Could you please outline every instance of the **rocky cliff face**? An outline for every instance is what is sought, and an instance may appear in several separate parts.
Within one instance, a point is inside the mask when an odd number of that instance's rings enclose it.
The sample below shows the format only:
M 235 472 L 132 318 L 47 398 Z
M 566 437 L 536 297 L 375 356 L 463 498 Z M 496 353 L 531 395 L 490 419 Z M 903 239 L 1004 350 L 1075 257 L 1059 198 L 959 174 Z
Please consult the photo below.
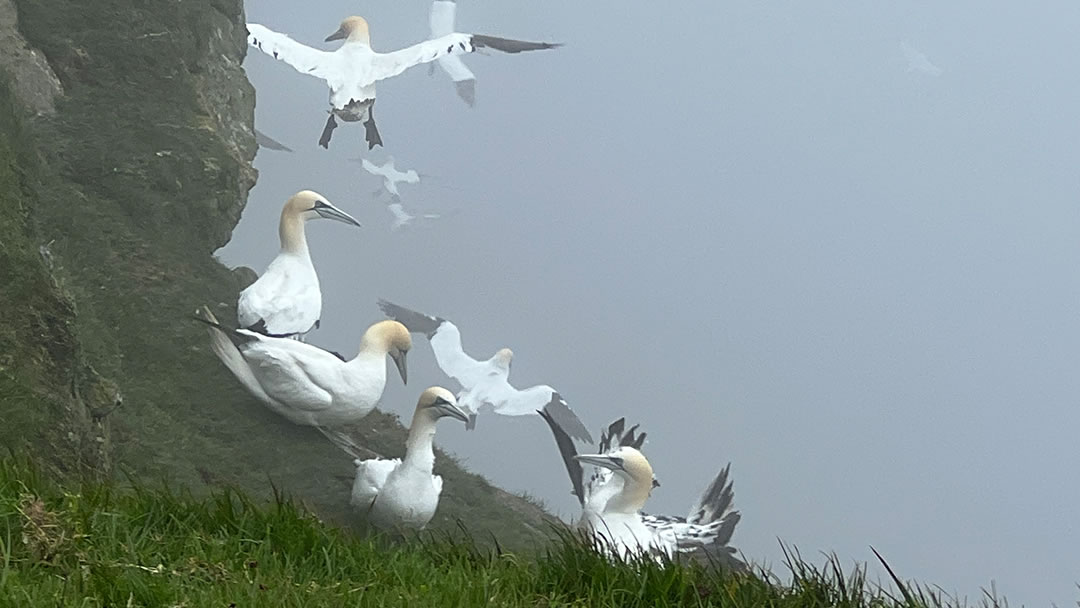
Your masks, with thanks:
M 53 472 L 107 474 L 116 467 L 153 481 L 164 479 L 196 489 L 224 484 L 267 496 L 271 482 L 330 519 L 351 520 L 346 507 L 352 464 L 314 431 L 284 423 L 247 396 L 210 353 L 204 331 L 189 319 L 196 306 L 210 304 L 221 319 L 233 318 L 238 278 L 214 260 L 211 253 L 228 240 L 254 183 L 253 91 L 241 68 L 246 38 L 241 0 L 96 0 L 15 0 L 17 22 L 9 0 L 0 0 L 0 66 L 8 75 L 0 91 L 0 311 L 0 444 L 28 449 Z M 448 482 L 436 524 L 449 529 L 459 517 L 477 532 L 494 531 L 504 546 L 527 544 L 545 524 L 543 511 L 494 488 L 444 457 L 437 468 Z M 405 433 L 394 417 L 376 413 L 361 432 L 366 446 L 381 454 L 400 455 Z

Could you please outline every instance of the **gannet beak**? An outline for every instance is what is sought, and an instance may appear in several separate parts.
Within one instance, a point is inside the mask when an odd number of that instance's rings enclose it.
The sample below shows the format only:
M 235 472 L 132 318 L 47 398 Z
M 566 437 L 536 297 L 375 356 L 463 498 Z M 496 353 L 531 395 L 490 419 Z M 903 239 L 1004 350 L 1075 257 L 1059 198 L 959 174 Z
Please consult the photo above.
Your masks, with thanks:
M 609 469 L 614 471 L 625 470 L 622 458 L 604 454 L 583 454 L 574 456 L 575 460 Z
M 344 27 L 340 27 L 337 31 L 326 37 L 324 41 L 329 42 L 344 39 L 347 35 L 345 31 Z
M 457 405 L 446 402 L 440 402 L 435 405 L 435 409 L 443 415 L 452 417 L 467 423 L 469 419 L 468 415 L 460 408 Z
M 351 216 L 337 208 L 327 204 L 323 203 L 315 206 L 314 210 L 320 217 L 339 221 L 359 227 L 361 227 L 361 223 Z
M 403 384 L 407 384 L 407 379 L 406 352 L 399 351 L 397 354 L 392 354 L 391 357 L 395 364 L 403 381 Z

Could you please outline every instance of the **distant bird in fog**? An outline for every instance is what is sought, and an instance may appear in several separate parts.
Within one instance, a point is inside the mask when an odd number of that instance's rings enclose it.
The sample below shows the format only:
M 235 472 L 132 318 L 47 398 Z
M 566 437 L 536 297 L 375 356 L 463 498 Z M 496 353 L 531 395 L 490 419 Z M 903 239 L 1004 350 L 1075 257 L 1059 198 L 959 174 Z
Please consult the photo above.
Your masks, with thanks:
M 376 82 L 399 75 L 410 67 L 437 60 L 442 57 L 473 52 L 484 47 L 509 53 L 556 48 L 559 44 L 513 40 L 477 34 L 452 33 L 389 53 L 380 53 L 372 50 L 367 20 L 353 15 L 343 20 L 338 30 L 328 36 L 325 41 L 345 40 L 336 51 L 325 51 L 309 47 L 258 24 L 247 24 L 249 44 L 276 59 L 282 60 L 300 72 L 323 79 L 329 84 L 331 110 L 318 144 L 327 148 L 338 117 L 347 122 L 361 122 L 365 127 L 365 136 L 369 149 L 383 144 L 372 113 L 376 95 Z
M 907 72 L 918 72 L 932 76 L 938 76 L 942 74 L 943 70 L 931 62 L 925 53 L 921 52 L 906 41 L 900 41 L 900 48 L 908 64 Z
M 322 302 L 319 281 L 309 252 L 304 225 L 309 220 L 322 218 L 331 219 L 359 227 L 361 223 L 331 204 L 326 198 L 316 192 L 305 190 L 294 195 L 284 204 L 279 221 L 280 251 L 260 277 L 240 293 L 237 308 L 238 323 L 241 328 L 272 336 L 302 339 L 304 334 L 319 326 Z
M 402 323 L 412 332 L 424 334 L 430 341 L 437 363 L 444 373 L 458 381 L 463 388 L 457 397 L 459 406 L 470 414 L 467 428 L 473 429 L 478 411 L 483 406 L 490 406 L 496 414 L 511 416 L 534 415 L 540 409 L 551 417 L 574 438 L 592 443 L 593 439 L 584 425 L 557 391 L 549 385 L 539 385 L 519 390 L 510 385 L 508 379 L 513 352 L 508 348 L 503 348 L 488 360 L 478 362 L 463 351 L 459 329 L 452 323 L 444 319 L 429 316 L 380 299 L 378 305 L 387 316 Z
M 382 165 L 377 165 L 367 159 L 359 159 L 364 170 L 369 173 L 378 177 L 381 177 L 383 181 L 382 190 L 387 192 L 394 197 L 401 197 L 397 185 L 399 183 L 415 184 L 420 182 L 420 175 L 413 169 L 402 171 L 396 169 L 395 162 L 393 157 L 389 157 Z

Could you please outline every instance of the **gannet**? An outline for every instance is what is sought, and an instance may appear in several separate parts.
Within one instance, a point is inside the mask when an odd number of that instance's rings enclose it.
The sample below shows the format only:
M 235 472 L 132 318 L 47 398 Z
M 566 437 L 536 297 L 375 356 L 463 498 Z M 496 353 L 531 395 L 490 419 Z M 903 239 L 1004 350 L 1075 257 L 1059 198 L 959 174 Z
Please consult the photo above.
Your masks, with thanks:
M 459 55 L 446 55 L 438 59 L 437 63 L 454 81 L 459 97 L 471 107 L 475 106 L 475 76 Z M 434 0 L 429 17 L 430 31 L 432 38 L 437 38 L 453 33 L 455 25 L 456 7 L 456 0 Z
M 319 218 L 333 219 L 359 227 L 359 222 L 327 201 L 324 197 L 313 191 L 306 190 L 293 195 L 282 208 L 279 226 L 280 251 L 261 276 L 239 294 L 237 309 L 239 327 L 272 336 L 302 339 L 302 335 L 319 326 L 321 312 L 321 294 L 318 278 L 311 259 L 303 224 L 308 220 Z
M 268 336 L 245 329 L 229 330 L 220 324 L 208 308 L 202 307 L 196 313 L 196 319 L 208 324 L 212 350 L 247 390 L 272 410 L 298 425 L 332 428 L 357 422 L 371 412 L 381 397 L 386 383 L 386 357 L 393 359 L 404 384 L 407 380 L 406 356 L 411 346 L 411 335 L 402 324 L 391 321 L 381 321 L 371 325 L 363 335 L 357 356 L 348 361 L 339 355 L 299 341 Z
M 931 62 L 926 54 L 920 51 L 906 41 L 900 41 L 900 48 L 908 64 L 907 72 L 918 72 L 936 77 L 941 75 L 943 70 Z
M 577 439 L 593 444 L 593 439 L 584 425 L 557 391 L 549 385 L 538 385 L 522 390 L 515 389 L 508 381 L 513 353 L 509 348 L 503 348 L 486 361 L 477 361 L 463 351 L 459 329 L 452 323 L 444 319 L 429 316 L 380 299 L 378 305 L 387 316 L 404 324 L 411 332 L 422 333 L 429 339 L 437 362 L 444 373 L 458 381 L 463 389 L 457 396 L 459 406 L 471 415 L 466 428 L 473 429 L 480 406 L 489 405 L 497 414 L 513 416 L 531 415 L 541 410 L 554 419 L 562 429 Z
M 415 184 L 420 182 L 420 176 L 414 169 L 410 169 L 404 172 L 396 169 L 393 157 L 389 157 L 387 161 L 381 165 L 376 165 L 367 159 L 361 159 L 361 164 L 364 170 L 371 174 L 383 178 L 383 184 L 382 188 L 393 197 L 400 197 L 400 193 L 397 186 L 398 183 L 404 183 Z
M 325 42 L 345 40 L 336 51 L 325 51 L 309 47 L 258 24 L 247 24 L 249 44 L 269 55 L 285 62 L 300 72 L 321 78 L 329 84 L 331 110 L 318 144 L 327 148 L 338 117 L 347 122 L 360 122 L 364 124 L 369 149 L 383 144 L 373 117 L 376 82 L 398 75 L 411 67 L 449 55 L 469 53 L 481 48 L 489 48 L 508 53 L 556 48 L 560 44 L 521 41 L 476 34 L 452 33 L 389 53 L 375 52 L 371 46 L 368 23 L 362 17 L 352 16 L 343 20 L 338 30 L 326 37 Z
M 432 519 L 437 507 L 443 484 L 442 477 L 433 474 L 434 454 L 432 444 L 438 419 L 449 415 L 464 422 L 469 418 L 457 405 L 453 393 L 441 387 L 430 387 L 423 392 L 418 401 L 409 431 L 404 459 L 388 459 L 354 460 L 356 471 L 350 502 L 375 525 L 382 528 L 399 527 L 421 529 Z
M 552 418 L 541 412 L 552 431 L 571 480 L 573 491 L 582 506 L 582 515 L 577 525 L 601 539 L 601 547 L 619 556 L 648 552 L 658 556 L 670 557 L 680 555 L 703 557 L 736 569 L 745 567 L 728 544 L 741 514 L 732 510 L 733 492 L 728 477 L 730 464 L 721 471 L 693 506 L 687 518 L 639 513 L 650 490 L 661 485 L 655 479 L 645 475 L 647 461 L 640 452 L 646 433 L 636 434 L 637 425 L 624 432 L 625 420 L 621 417 L 601 433 L 599 454 L 578 456 L 571 438 Z M 591 471 L 587 484 L 581 462 L 601 467 Z M 622 475 L 618 466 L 628 455 L 634 468 L 623 465 Z
M 398 230 L 406 226 L 416 219 L 438 219 L 444 216 L 440 214 L 428 213 L 422 213 L 418 215 L 414 215 L 406 210 L 400 201 L 400 198 L 395 198 L 387 207 L 389 211 L 393 214 L 394 220 L 391 226 L 391 230 Z

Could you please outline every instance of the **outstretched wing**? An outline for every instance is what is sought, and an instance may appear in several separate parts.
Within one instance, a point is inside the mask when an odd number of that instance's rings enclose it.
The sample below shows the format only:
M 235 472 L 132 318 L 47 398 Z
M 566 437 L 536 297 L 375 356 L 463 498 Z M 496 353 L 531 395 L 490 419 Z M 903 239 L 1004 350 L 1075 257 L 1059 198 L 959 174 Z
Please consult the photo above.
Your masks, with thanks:
M 581 465 L 574 457 L 577 453 L 572 439 L 552 417 L 549 413 L 543 410 L 537 410 L 538 414 L 545 420 L 552 432 L 571 481 L 574 495 L 578 498 L 583 507 L 586 501 L 583 484 L 583 470 Z
M 502 415 L 530 415 L 537 411 L 542 411 L 544 416 L 556 424 L 567 434 L 574 439 L 591 444 L 595 442 L 585 426 L 558 392 L 547 386 L 541 385 L 521 391 L 514 390 L 512 395 L 495 409 L 495 413 Z
M 433 61 L 445 56 L 467 54 L 481 48 L 489 48 L 509 53 L 555 48 L 562 45 L 555 43 L 543 43 L 514 40 L 476 34 L 453 33 L 432 40 L 428 40 L 391 53 L 376 53 L 372 62 L 371 79 L 378 80 L 389 78 L 400 74 L 410 67 Z
M 340 79 L 341 71 L 334 53 L 312 48 L 295 41 L 288 36 L 271 30 L 259 24 L 247 23 L 249 45 L 258 49 L 276 59 L 283 61 L 301 73 L 318 77 L 331 83 L 331 88 L 336 88 L 334 81 Z
M 381 299 L 377 303 L 386 316 L 401 322 L 410 332 L 423 333 L 429 339 L 439 367 L 449 376 L 457 380 L 465 389 L 470 389 L 489 374 L 491 367 L 483 362 L 479 362 L 464 353 L 459 330 L 453 323 L 441 318 L 429 316 Z

